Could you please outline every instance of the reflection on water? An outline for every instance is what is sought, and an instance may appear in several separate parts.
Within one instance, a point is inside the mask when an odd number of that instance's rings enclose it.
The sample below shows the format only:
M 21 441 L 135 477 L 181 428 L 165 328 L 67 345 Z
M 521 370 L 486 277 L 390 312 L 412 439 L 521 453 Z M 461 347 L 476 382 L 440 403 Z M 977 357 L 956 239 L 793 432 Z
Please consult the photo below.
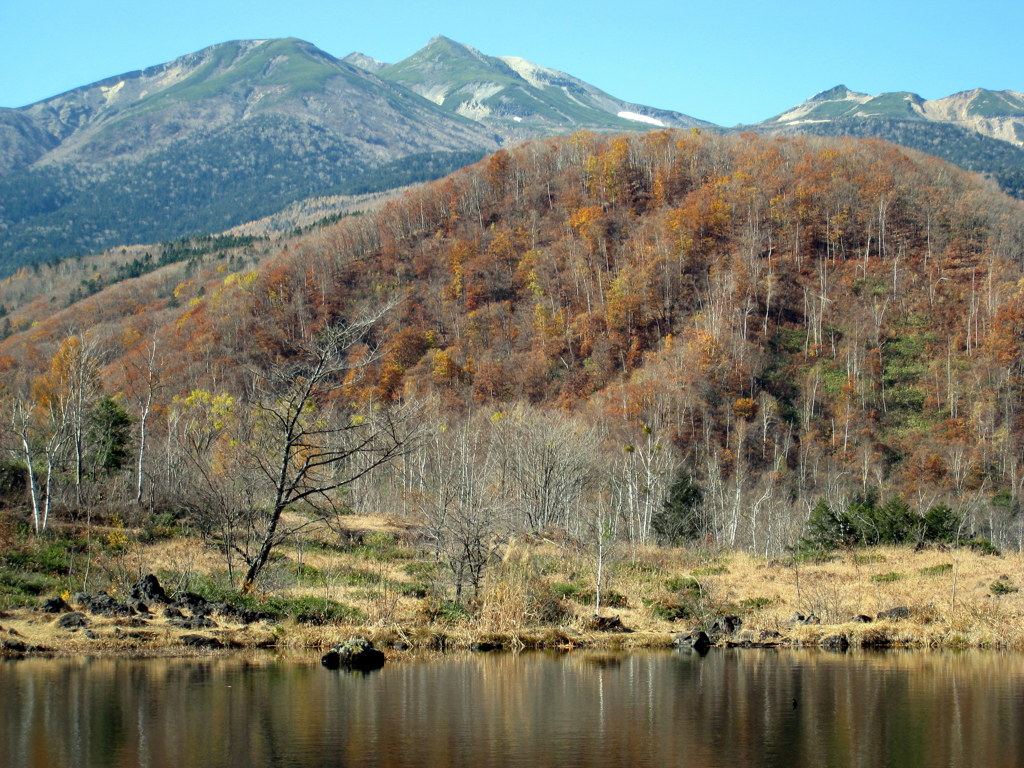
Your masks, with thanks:
M 0 662 L 0 766 L 212 766 L 531 766 L 969 766 L 1018 766 L 1024 763 L 1024 656 L 1018 654 L 902 652 L 836 655 L 813 651 L 714 651 L 705 657 L 675 653 L 457 656 L 429 662 L 405 661 L 365 676 L 321 669 L 314 654 L 299 663 L 271 657 L 129 661 L 97 659 Z

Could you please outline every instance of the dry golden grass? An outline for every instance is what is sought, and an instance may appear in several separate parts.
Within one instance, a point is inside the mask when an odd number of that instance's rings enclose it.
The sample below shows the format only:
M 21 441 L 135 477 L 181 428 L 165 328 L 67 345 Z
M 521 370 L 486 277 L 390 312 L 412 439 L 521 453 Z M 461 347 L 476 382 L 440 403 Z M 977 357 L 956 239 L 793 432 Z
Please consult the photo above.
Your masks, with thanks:
M 743 628 L 734 639 L 816 645 L 829 635 L 844 634 L 852 645 L 963 646 L 1024 648 L 1024 593 L 1011 590 L 1024 584 L 1024 558 L 1020 554 L 984 555 L 965 549 L 874 548 L 840 553 L 824 562 L 795 562 L 791 559 L 768 560 L 740 552 L 648 548 L 620 549 L 606 565 L 603 616 L 617 615 L 629 633 L 597 632 L 588 627 L 595 608 L 580 592 L 593 591 L 596 562 L 592 554 L 546 540 L 518 541 L 507 546 L 488 570 L 469 612 L 454 610 L 440 598 L 451 594 L 444 568 L 435 569 L 428 555 L 394 542 L 406 540 L 404 526 L 378 517 L 345 520 L 364 536 L 364 545 L 283 547 L 268 577 L 268 596 L 326 598 L 360 611 L 360 625 L 311 626 L 287 620 L 243 626 L 217 618 L 218 628 L 202 631 L 233 647 L 326 648 L 348 635 L 361 633 L 380 643 L 433 651 L 467 647 L 478 641 L 500 642 L 505 648 L 552 647 L 638 648 L 670 645 L 673 635 L 730 613 L 743 617 Z M 91 617 L 94 639 L 58 627 L 54 616 L 23 611 L 0 619 L 0 628 L 17 631 L 19 639 L 66 653 L 107 652 L 149 654 L 187 652 L 180 637 L 191 632 L 167 626 L 164 619 L 153 617 L 145 627 L 130 627 L 116 620 Z M 174 539 L 130 547 L 122 556 L 124 587 L 149 571 L 164 574 L 168 591 L 184 588 L 198 579 L 224 578 L 224 557 L 197 539 Z M 658 606 L 678 604 L 687 579 L 695 580 L 700 588 L 688 593 L 689 613 L 670 622 Z M 911 610 L 909 620 L 852 623 L 858 613 L 871 617 L 899 605 Z M 817 615 L 820 624 L 793 624 L 794 613 Z M 412 586 L 430 586 L 425 597 L 413 593 Z M 993 593 L 992 583 L 1003 584 L 1002 594 Z M 326 541 L 329 531 L 317 532 Z

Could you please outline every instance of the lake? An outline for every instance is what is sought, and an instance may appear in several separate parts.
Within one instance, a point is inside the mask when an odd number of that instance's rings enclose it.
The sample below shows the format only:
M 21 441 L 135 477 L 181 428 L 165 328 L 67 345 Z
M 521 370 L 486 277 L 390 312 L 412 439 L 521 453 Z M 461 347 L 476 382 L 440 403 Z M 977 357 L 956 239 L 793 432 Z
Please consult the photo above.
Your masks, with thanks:
M 299 658 L 235 655 L 203 659 L 31 659 L 0 662 L 0 766 L 107 766 L 196 767 L 305 766 L 485 767 L 740 766 L 1019 766 L 1024 764 L 1024 655 L 993 652 L 859 652 L 715 650 L 704 656 L 680 652 L 456 655 L 427 660 L 402 660 L 368 675 L 322 669 L 315 653 Z

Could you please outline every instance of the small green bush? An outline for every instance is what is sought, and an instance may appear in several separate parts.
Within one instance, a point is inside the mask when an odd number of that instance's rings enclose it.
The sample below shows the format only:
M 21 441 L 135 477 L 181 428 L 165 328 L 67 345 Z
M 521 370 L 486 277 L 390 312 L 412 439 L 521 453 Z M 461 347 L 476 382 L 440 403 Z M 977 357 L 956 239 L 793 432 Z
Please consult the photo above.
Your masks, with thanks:
M 361 544 L 355 546 L 350 550 L 353 554 L 363 558 L 386 562 L 401 559 L 409 559 L 413 557 L 412 551 L 399 545 L 394 536 L 383 532 L 375 532 L 366 536 Z
M 925 567 L 920 569 L 919 573 L 924 576 L 937 576 L 950 571 L 954 568 L 952 563 L 942 563 L 934 566 Z
M 678 577 L 666 580 L 665 587 L 669 592 L 690 593 L 695 593 L 699 594 L 701 590 L 701 585 L 697 580 L 691 577 Z
M 466 620 L 473 617 L 467 607 L 458 602 L 450 600 L 432 602 L 423 607 L 422 614 L 429 622 L 436 623 L 453 623 Z
M 296 598 L 272 598 L 257 608 L 268 613 L 292 617 L 300 624 L 352 623 L 356 624 L 366 622 L 366 615 L 358 609 L 324 598 L 307 596 Z
M 1019 588 L 1011 582 L 1007 580 L 998 580 L 990 583 L 990 591 L 997 596 L 1019 592 Z
M 754 597 L 750 598 L 746 598 L 740 601 L 741 608 L 748 610 L 760 610 L 769 607 L 774 604 L 775 600 L 765 597 Z
M 551 592 L 559 599 L 569 599 L 584 605 L 594 605 L 596 601 L 596 592 L 594 588 L 579 582 L 568 583 L 564 582 L 556 582 L 550 586 Z M 602 592 L 602 603 L 605 608 L 628 607 L 627 597 L 616 591 L 609 589 Z
M 904 574 L 896 572 L 888 572 L 890 573 L 876 574 L 871 577 L 871 582 L 882 583 L 893 582 L 898 581 L 904 578 Z
M 663 620 L 672 622 L 676 621 L 693 620 L 697 618 L 699 614 L 694 605 L 689 601 L 660 600 L 648 602 L 652 615 L 656 618 Z
M 0 595 L 9 596 L 13 598 L 23 598 L 36 597 L 53 590 L 57 587 L 58 582 L 48 575 L 37 573 L 20 571 L 6 568 L 0 570 Z
M 1000 550 L 988 540 L 980 537 L 969 540 L 962 541 L 961 545 L 969 547 L 970 549 L 983 555 L 989 555 L 1000 556 Z

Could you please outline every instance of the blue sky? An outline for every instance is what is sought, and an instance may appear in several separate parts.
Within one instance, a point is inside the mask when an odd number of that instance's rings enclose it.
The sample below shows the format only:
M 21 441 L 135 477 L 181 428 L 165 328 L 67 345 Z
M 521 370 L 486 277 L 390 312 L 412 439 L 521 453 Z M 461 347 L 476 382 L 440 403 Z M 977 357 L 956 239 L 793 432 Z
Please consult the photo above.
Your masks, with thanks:
M 841 83 L 867 93 L 909 89 L 929 99 L 976 87 L 1024 91 L 1024 57 L 1019 39 L 1024 26 L 1024 1 L 1010 0 L 949 1 L 836 3 L 828 0 L 785 2 L 658 0 L 635 2 L 532 0 L 496 3 L 490 0 L 414 2 L 352 0 L 178 0 L 166 3 L 119 0 L 0 0 L 0 107 L 18 107 L 106 77 L 168 61 L 179 56 L 226 40 L 291 36 L 304 39 L 339 57 L 356 50 L 386 61 L 399 61 L 440 33 L 492 55 L 516 55 L 570 73 L 622 99 L 678 111 L 723 125 L 754 122 L 778 114 L 817 92 Z

